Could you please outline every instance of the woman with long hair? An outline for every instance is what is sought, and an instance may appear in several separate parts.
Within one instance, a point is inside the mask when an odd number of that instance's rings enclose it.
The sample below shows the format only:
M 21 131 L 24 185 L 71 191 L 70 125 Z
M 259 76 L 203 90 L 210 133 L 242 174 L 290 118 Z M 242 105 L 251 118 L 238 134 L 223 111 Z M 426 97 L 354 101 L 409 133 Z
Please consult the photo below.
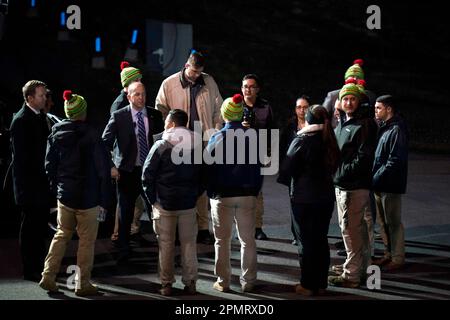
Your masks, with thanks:
M 292 210 L 292 218 L 295 236 L 303 245 L 298 254 L 303 256 L 300 260 L 301 274 L 300 284 L 296 285 L 295 289 L 296 293 L 307 296 L 323 293 L 327 286 L 327 280 L 330 261 L 330 252 L 327 235 L 330 221 L 334 207 L 335 196 L 332 177 L 338 165 L 340 154 L 328 112 L 323 106 L 313 105 L 308 110 L 305 117 L 306 126 L 300 130 L 290 144 L 285 158 L 280 169 L 280 175 L 278 181 L 289 186 Z

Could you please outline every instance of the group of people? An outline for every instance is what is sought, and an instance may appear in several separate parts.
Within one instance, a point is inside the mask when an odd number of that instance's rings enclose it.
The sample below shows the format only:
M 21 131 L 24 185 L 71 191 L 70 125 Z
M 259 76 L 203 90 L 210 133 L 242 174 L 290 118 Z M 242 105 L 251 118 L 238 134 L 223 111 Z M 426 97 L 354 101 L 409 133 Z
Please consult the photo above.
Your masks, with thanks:
M 175 242 L 179 241 L 181 251 L 182 281 L 188 294 L 195 294 L 198 275 L 197 242 L 215 245 L 215 281 L 213 288 L 222 292 L 230 291 L 231 277 L 230 255 L 233 221 L 241 244 L 241 269 L 240 282 L 243 293 L 254 291 L 257 275 L 256 239 L 266 240 L 267 236 L 263 231 L 262 161 L 253 157 L 259 129 L 274 129 L 272 109 L 268 101 L 259 97 L 261 82 L 255 74 L 245 75 L 242 81 L 241 93 L 223 100 L 214 78 L 204 72 L 205 57 L 193 50 L 182 70 L 162 81 L 154 108 L 146 105 L 146 91 L 140 70 L 124 63 L 120 66 L 123 90 L 111 107 L 111 116 L 100 138 L 86 120 L 87 102 L 83 97 L 66 90 L 63 95 L 66 119 L 50 126 L 44 112 L 47 96 L 46 84 L 36 80 L 28 81 L 23 88 L 24 105 L 14 117 L 11 126 L 15 202 L 22 208 L 20 240 L 25 279 L 36 281 L 47 291 L 58 292 L 56 279 L 67 244 L 76 230 L 80 239 L 77 256 L 78 273 L 75 294 L 82 296 L 96 294 L 99 289 L 90 282 L 99 217 L 113 202 L 113 178 L 116 182 L 117 194 L 116 226 L 112 238 L 119 251 L 117 264 L 127 263 L 131 255 L 130 236 L 137 228 L 144 207 L 150 213 L 159 248 L 158 266 L 162 295 L 170 295 L 175 281 L 174 266 Z M 392 268 L 404 264 L 403 231 L 400 218 L 401 194 L 406 191 L 407 133 L 392 96 L 378 97 L 375 107 L 375 121 L 361 75 L 363 70 L 355 64 L 346 75 L 346 84 L 339 90 L 331 108 L 311 104 L 307 95 L 297 98 L 295 117 L 289 126 L 281 156 L 283 160 L 278 181 L 289 186 L 294 241 L 301 242 L 301 283 L 294 289 L 301 295 L 321 294 L 328 284 L 347 287 L 359 286 L 371 259 L 367 217 L 370 213 L 369 194 L 373 190 L 386 248 L 385 257 L 377 262 Z M 338 275 L 328 277 L 330 257 L 327 235 L 335 200 L 347 256 L 344 266 L 332 266 Z M 56 196 L 58 211 L 58 228 L 47 254 L 45 240 L 49 209 Z M 207 164 L 201 158 L 205 155 L 216 160 Z M 211 214 L 213 237 L 209 231 L 209 206 Z
M 408 156 L 408 133 L 406 125 L 399 112 L 397 103 L 391 95 L 385 95 L 375 98 L 374 94 L 365 89 L 364 73 L 362 67 L 362 60 L 358 59 L 345 73 L 345 83 L 341 89 L 330 92 L 322 105 L 309 105 L 309 98 L 304 96 L 297 99 L 296 114 L 285 135 L 290 143 L 284 144 L 287 149 L 280 170 L 278 182 L 289 186 L 291 202 L 292 227 L 296 240 L 301 242 L 301 280 L 295 289 L 297 293 L 308 296 L 322 293 L 328 285 L 352 288 L 360 287 L 367 277 L 367 267 L 372 264 L 379 265 L 385 272 L 402 268 L 405 262 L 404 233 L 401 218 L 401 197 L 406 191 Z M 343 264 L 330 266 L 330 252 L 327 239 L 328 229 L 335 202 L 345 249 L 346 260 Z M 380 225 L 381 234 L 385 247 L 384 256 L 380 258 L 373 257 L 373 210 Z M 375 205 L 371 206 L 371 192 L 375 200 Z

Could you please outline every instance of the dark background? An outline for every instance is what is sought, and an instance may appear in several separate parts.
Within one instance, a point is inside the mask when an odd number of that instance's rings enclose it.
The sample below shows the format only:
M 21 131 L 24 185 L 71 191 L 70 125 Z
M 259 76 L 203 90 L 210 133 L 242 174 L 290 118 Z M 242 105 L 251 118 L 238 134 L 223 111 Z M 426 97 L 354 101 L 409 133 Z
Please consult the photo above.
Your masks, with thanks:
M 260 94 L 271 101 L 279 128 L 283 126 L 293 109 L 297 95 L 305 93 L 310 95 L 314 103 L 322 103 L 328 91 L 342 87 L 346 70 L 356 58 L 363 58 L 368 89 L 379 95 L 389 93 L 396 96 L 411 131 L 411 151 L 450 153 L 450 125 L 448 119 L 449 104 L 447 96 L 449 61 L 449 12 L 433 1 L 393 1 L 389 3 L 377 1 L 327 1 L 323 0 L 281 1 L 234 0 L 224 1 L 134 1 L 36 0 L 39 17 L 27 18 L 30 0 L 10 1 L 0 45 L 0 112 L 0 152 L 2 176 L 9 157 L 9 143 L 7 130 L 13 113 L 19 109 L 23 102 L 21 88 L 30 79 L 43 80 L 54 92 L 55 107 L 52 112 L 63 117 L 62 90 L 69 89 L 87 98 L 89 118 L 101 133 L 109 117 L 109 108 L 121 89 L 119 67 L 129 43 L 132 30 L 138 28 L 141 32 L 136 46 L 142 59 L 146 50 L 143 35 L 145 19 L 192 24 L 194 48 L 204 53 L 207 58 L 206 72 L 214 76 L 224 98 L 239 92 L 242 76 L 248 73 L 257 73 L 265 83 Z M 81 11 L 81 30 L 68 31 L 72 40 L 68 42 L 56 41 L 59 28 L 59 13 L 72 4 L 80 5 Z M 153 105 L 157 91 L 164 77 L 156 72 L 145 71 L 143 80 L 147 87 L 147 103 Z M 107 68 L 98 71 L 91 68 L 91 60 L 94 55 L 94 40 L 97 35 L 102 36 L 102 44 Z M 366 28 L 367 6 L 375 4 L 381 8 L 381 30 L 370 30 Z M 133 65 L 145 70 L 145 59 Z M 5 209 L 5 195 L 2 195 L 0 209 Z
M 378 94 L 391 93 L 398 97 L 405 116 L 411 127 L 412 147 L 428 151 L 432 149 L 448 151 L 450 127 L 443 123 L 449 107 L 446 97 L 447 70 L 449 66 L 449 32 L 447 11 L 430 1 L 413 2 L 317 1 L 236 1 L 125 1 L 121 2 L 61 0 L 36 0 L 39 17 L 30 19 L 26 16 L 30 0 L 10 1 L 4 35 L 1 41 L 0 66 L 3 75 L 0 79 L 0 95 L 8 110 L 5 122 L 9 125 L 11 113 L 18 110 L 22 102 L 21 88 L 28 79 L 44 80 L 55 93 L 57 103 L 53 113 L 63 115 L 63 102 L 61 94 L 64 89 L 71 89 L 87 98 L 91 120 L 102 129 L 109 116 L 109 107 L 121 88 L 119 79 L 120 65 L 134 28 L 141 28 L 137 46 L 142 58 L 146 52 L 142 34 L 146 18 L 166 21 L 193 24 L 194 47 L 207 55 L 206 72 L 214 76 L 224 98 L 238 92 L 243 74 L 255 72 L 265 81 L 262 94 L 272 102 L 278 123 L 282 125 L 291 111 L 296 97 L 303 92 L 309 94 L 315 103 L 321 103 L 328 91 L 341 87 L 345 71 L 357 57 L 364 59 L 367 88 Z M 59 26 L 59 13 L 72 4 L 80 5 L 82 25 L 80 31 L 70 31 L 72 42 L 57 42 L 56 37 Z M 91 69 L 91 59 L 94 54 L 94 37 L 101 35 L 107 69 L 97 70 Z M 146 71 L 143 78 L 148 90 L 148 104 L 152 105 L 163 77 L 157 73 Z M 366 28 L 367 6 L 376 3 L 381 9 L 381 30 L 370 30 Z M 144 61 L 134 65 L 143 69 Z

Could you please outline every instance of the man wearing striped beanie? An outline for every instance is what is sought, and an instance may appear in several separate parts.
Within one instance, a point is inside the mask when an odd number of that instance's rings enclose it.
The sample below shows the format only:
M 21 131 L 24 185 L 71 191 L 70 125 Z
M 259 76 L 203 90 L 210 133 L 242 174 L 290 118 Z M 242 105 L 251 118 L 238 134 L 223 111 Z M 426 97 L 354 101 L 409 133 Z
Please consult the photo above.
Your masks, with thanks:
M 372 117 L 368 117 L 364 109 L 359 105 L 363 94 L 360 87 L 353 81 L 348 81 L 339 92 L 339 99 L 344 113 L 335 130 L 336 137 L 341 153 L 341 160 L 334 177 L 335 192 L 339 223 L 343 240 L 344 240 L 347 258 L 343 265 L 335 265 L 332 269 L 338 275 L 328 277 L 329 285 L 335 286 L 353 288 L 359 287 L 366 276 L 367 267 L 371 264 L 371 247 L 369 236 L 373 229 L 369 195 L 372 177 L 371 172 L 376 144 L 377 125 Z
M 60 268 L 68 242 L 72 239 L 72 235 L 76 231 L 79 237 L 79 242 L 77 256 L 77 264 L 79 272 L 75 285 L 75 294 L 79 296 L 96 295 L 98 290 L 96 286 L 91 283 L 91 271 L 93 267 L 95 245 L 98 229 L 98 215 L 111 205 L 113 193 L 108 152 L 96 132 L 86 121 L 87 103 L 83 97 L 66 90 L 63 95 L 65 113 L 68 119 L 54 125 L 48 138 L 45 168 L 52 189 L 58 200 L 58 228 L 55 234 L 45 261 L 40 287 L 49 292 L 57 292 L 58 290 L 55 280 Z
M 72 94 L 72 91 L 66 90 L 63 95 L 64 103 L 64 110 L 67 118 L 71 120 L 85 120 L 86 116 L 87 106 L 85 99 L 81 96 L 76 94 Z
M 340 107 L 339 102 L 339 93 L 341 89 L 337 89 L 327 93 L 327 96 L 322 104 L 328 111 L 332 117 L 332 126 L 335 127 L 337 126 L 337 122 L 339 118 L 338 110 L 335 109 Z M 365 76 L 364 72 L 362 68 L 364 61 L 361 59 L 356 59 L 350 67 L 346 71 L 344 75 L 345 82 L 352 81 L 359 82 L 363 81 L 365 87 L 367 87 L 364 80 Z M 361 97 L 360 102 L 368 105 L 370 110 L 373 110 L 375 104 L 376 96 L 374 93 L 366 89 L 365 89 L 364 94 L 366 95 Z
M 249 292 L 253 291 L 257 276 L 257 260 L 255 234 L 255 224 L 256 198 L 261 189 L 263 178 L 260 173 L 261 163 L 251 163 L 252 155 L 252 149 L 256 143 L 251 139 L 253 130 L 256 138 L 256 130 L 252 128 L 247 129 L 242 125 L 243 107 L 243 97 L 237 94 L 230 98 L 225 99 L 221 107 L 221 114 L 226 123 L 223 129 L 215 133 L 208 142 L 207 151 L 216 162 L 208 167 L 208 179 L 207 192 L 211 202 L 211 211 L 215 240 L 215 273 L 217 280 L 212 287 L 221 292 L 226 292 L 230 290 L 231 278 L 230 255 L 230 246 L 232 235 L 233 220 L 235 221 L 241 246 L 241 270 L 240 281 L 242 292 Z M 250 139 L 241 139 L 245 135 Z M 241 146 L 238 141 L 244 141 Z
M 121 78 L 122 90 L 118 97 L 115 100 L 112 105 L 110 110 L 110 114 L 128 105 L 129 103 L 127 99 L 128 87 L 131 83 L 136 82 L 141 82 L 142 74 L 140 70 L 134 67 L 131 67 L 127 61 L 122 61 L 120 66 L 121 70 L 120 77 Z

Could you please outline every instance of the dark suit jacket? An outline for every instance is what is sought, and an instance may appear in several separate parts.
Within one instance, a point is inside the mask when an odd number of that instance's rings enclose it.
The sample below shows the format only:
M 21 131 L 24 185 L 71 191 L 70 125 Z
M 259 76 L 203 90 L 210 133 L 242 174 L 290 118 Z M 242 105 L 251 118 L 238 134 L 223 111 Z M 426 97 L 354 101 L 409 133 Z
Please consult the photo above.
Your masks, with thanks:
M 50 205 L 51 195 L 49 185 L 44 166 L 45 160 L 47 141 L 49 130 L 44 114 L 36 115 L 29 107 L 24 104 L 20 110 L 14 116 L 11 125 L 11 140 L 13 168 L 12 174 L 13 180 L 14 192 L 16 204 L 23 206 L 45 206 Z
M 109 151 L 114 151 L 113 163 L 117 168 L 128 172 L 132 172 L 135 166 L 137 154 L 137 144 L 135 132 L 135 124 L 132 118 L 130 106 L 128 106 L 113 112 L 107 125 L 103 133 L 102 138 L 106 145 Z M 149 128 L 148 134 L 149 150 L 153 144 L 153 135 L 162 132 L 164 129 L 164 125 L 161 112 L 153 108 L 146 106 Z

